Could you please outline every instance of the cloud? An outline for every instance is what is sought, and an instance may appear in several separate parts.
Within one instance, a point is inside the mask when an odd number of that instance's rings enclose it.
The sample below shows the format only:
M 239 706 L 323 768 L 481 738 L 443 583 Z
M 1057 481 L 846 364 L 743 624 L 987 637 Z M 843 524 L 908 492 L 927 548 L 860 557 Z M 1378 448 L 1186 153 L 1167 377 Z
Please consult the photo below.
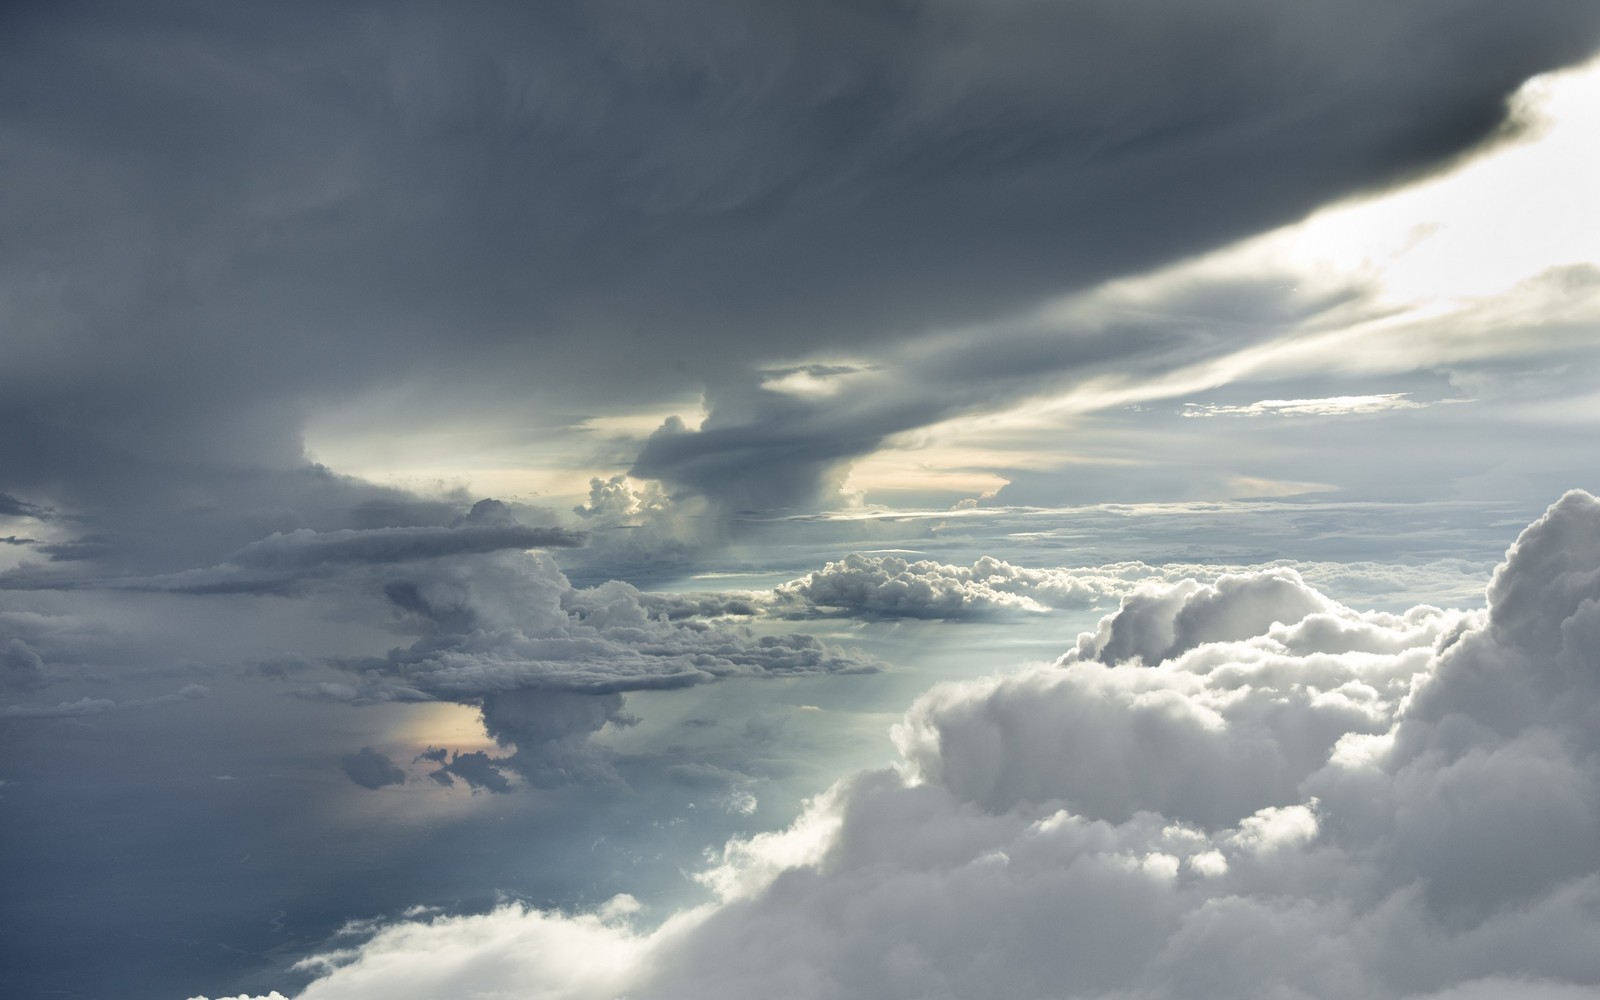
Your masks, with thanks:
M 1600 635 L 1600 500 L 1572 492 L 1524 531 L 1494 575 L 1486 611 L 1359 615 L 1323 597 L 1308 604 L 1303 583 L 1274 570 L 1209 588 L 1178 584 L 1173 600 L 1137 604 L 1142 621 L 1162 613 L 1172 636 L 1196 627 L 1193 639 L 1107 663 L 1093 634 L 1058 664 L 934 689 L 918 701 L 895 731 L 901 765 L 851 776 L 816 798 L 791 828 L 730 843 L 706 880 L 719 899 L 642 928 L 616 909 L 576 916 L 511 906 L 485 914 L 388 925 L 365 944 L 328 956 L 302 1000 L 555 990 L 567 997 L 1041 996 L 1129 1000 L 1263 996 L 1470 998 L 1500 996 L 1566 1000 L 1600 987 L 1600 742 L 1600 687 L 1593 653 Z
M 614 580 L 592 588 L 575 588 L 547 557 L 536 552 L 500 553 L 426 562 L 388 580 L 384 589 L 393 605 L 426 634 L 415 643 L 390 650 L 387 655 L 338 661 L 353 677 L 353 684 L 320 684 L 305 693 L 344 702 L 450 699 L 479 707 L 487 733 L 511 754 L 472 762 L 474 778 L 451 765 L 443 769 L 487 788 L 484 768 L 509 768 L 536 785 L 615 780 L 606 752 L 588 740 L 605 725 L 626 726 L 634 720 L 623 711 L 623 695 L 630 691 L 673 689 L 728 679 L 871 672 L 882 666 L 871 658 L 802 634 L 758 635 L 744 627 L 672 618 L 633 586 Z
M 1297 623 L 1316 612 L 1338 612 L 1338 606 L 1304 583 L 1296 570 L 1287 567 L 1246 574 L 1223 574 L 1214 584 L 1204 585 L 1189 580 L 1172 587 L 1155 587 L 1124 599 L 1118 612 L 1103 619 L 1096 633 L 1082 637 L 1074 655 L 1111 664 L 1137 658 L 1152 665 L 1207 642 L 1241 640 L 1260 633 L 1275 623 Z
M 775 610 L 817 611 L 886 618 L 967 618 L 1012 613 L 1043 613 L 1052 608 L 1092 606 L 1096 601 L 1131 588 L 1133 580 L 1159 572 L 1153 568 L 1136 563 L 1096 570 L 1026 569 L 992 557 L 982 557 L 968 567 L 923 560 L 910 561 L 896 556 L 874 556 L 854 553 L 774 589 L 769 600 Z
M 386 755 L 367 745 L 356 753 L 345 755 L 339 763 L 351 781 L 365 788 L 374 790 L 390 785 L 403 784 L 406 779 L 405 772 Z
M 384 527 L 319 532 L 304 528 L 273 534 L 236 550 L 217 566 L 158 575 L 84 579 L 15 574 L 9 585 L 20 589 L 39 588 L 147 590 L 178 593 L 275 593 L 295 590 L 307 582 L 359 569 L 510 549 L 575 548 L 585 545 L 589 536 L 584 532 L 560 528 L 528 526 L 514 521 L 492 506 L 500 502 L 490 499 L 476 503 L 468 517 L 453 525 Z M 481 522 L 498 517 L 498 524 Z
M 249 569 L 294 570 L 316 569 L 332 565 L 384 564 L 514 548 L 522 549 L 582 546 L 585 534 L 562 529 L 508 525 L 449 528 L 415 527 L 319 532 L 303 529 L 272 536 L 244 547 L 226 559 L 227 563 Z
M 0 516 L 11 517 L 23 517 L 44 520 L 51 518 L 53 512 L 49 508 L 23 501 L 9 494 L 0 493 Z
M 43 659 L 24 639 L 12 637 L 0 649 L 0 692 L 23 691 L 35 690 L 44 684 L 46 673 Z
M 747 630 L 656 616 L 636 587 L 614 580 L 592 588 L 574 588 L 552 562 L 534 552 L 462 558 L 392 579 L 385 589 L 396 606 L 417 616 L 431 630 L 428 636 L 381 659 L 349 661 L 351 670 L 368 671 L 443 697 L 476 697 L 528 688 L 597 694 L 688 686 L 722 678 L 849 672 L 876 669 L 873 662 L 801 634 L 757 636 Z
M 1246 405 L 1234 406 L 1185 403 L 1181 416 L 1195 418 L 1222 416 L 1332 416 L 1381 412 L 1387 410 L 1423 408 L 1429 404 L 1410 399 L 1408 393 L 1388 393 L 1382 394 L 1331 397 L 1311 399 L 1269 399 Z
M 75 701 L 59 703 L 55 705 L 22 705 L 16 704 L 0 706 L 0 720 L 9 720 L 70 718 L 198 699 L 208 695 L 208 689 L 204 685 L 190 683 L 169 694 L 121 701 L 111 699 L 83 697 Z
M 1158 657 L 1178 641 L 1193 642 L 1197 636 L 1217 637 L 1219 630 L 1247 635 L 1276 619 L 1297 620 L 1308 610 L 1334 607 L 1303 579 L 1310 576 L 1355 597 L 1371 598 L 1438 587 L 1482 593 L 1478 567 L 1445 560 L 1409 566 L 1363 562 L 1335 563 L 1280 560 L 1258 565 L 1122 562 L 1082 567 L 1025 568 L 991 556 L 981 556 L 968 566 L 857 552 L 768 590 L 703 593 L 644 593 L 639 596 L 652 612 L 672 618 L 739 616 L 842 616 L 875 619 L 985 620 L 1091 607 L 1143 591 L 1102 623 L 1103 636 L 1086 638 L 1085 656 L 1097 658 L 1096 644 L 1111 644 L 1111 659 L 1126 657 L 1130 644 L 1141 643 L 1142 654 Z M 1179 605 L 1192 605 L 1183 615 L 1181 640 L 1173 632 L 1179 625 L 1164 618 Z M 1218 592 L 1242 589 L 1255 595 L 1253 612 L 1242 598 L 1218 598 Z M 1225 606 L 1235 622 L 1208 621 L 1213 606 Z M 1154 629 L 1161 635 L 1135 636 Z
M 803 413 L 811 438 L 782 435 L 783 406 L 741 415 L 739 399 L 785 369 L 808 385 L 874 385 L 880 372 L 837 373 L 842 352 L 866 370 L 925 330 L 983 322 L 1287 222 L 1340 196 L 1381 186 L 1474 148 L 1505 121 L 1507 96 L 1530 75 L 1581 59 L 1600 39 L 1600 14 L 1569 0 L 1477 5 L 1440 33 L 1441 0 L 1403 6 L 1364 0 L 1336 14 L 1262 0 L 1230 0 L 1174 11 L 1159 1 L 1049 5 L 778 3 L 759 13 L 706 0 L 663 14 L 649 5 L 593 0 L 566 9 L 491 2 L 464 16 L 400 7 L 358 18 L 303 4 L 265 29 L 257 12 L 184 7 L 68 16 L 45 4 L 18 15 L 3 41 L 7 202 L 0 225 L 17 251 L 0 256 L 9 355 L 0 383 L 5 510 L 59 510 L 96 539 L 50 552 L 90 574 L 204 567 L 272 532 L 443 523 L 402 491 L 349 481 L 307 462 L 302 434 L 310 416 L 362 404 L 379 387 L 409 386 L 400 418 L 413 426 L 528 427 L 530 437 L 625 400 L 682 398 L 710 388 L 718 413 L 703 437 L 664 435 L 639 455 L 637 470 L 735 511 L 811 503 L 834 490 L 839 465 L 899 433 L 1014 395 L 998 373 L 1114 362 L 1123 351 L 1166 349 L 1173 331 L 1131 339 L 1026 338 L 912 367 L 880 412 L 844 406 L 847 423 Z
M 474 791 L 482 790 L 505 795 L 514 789 L 503 759 L 492 757 L 484 751 L 472 751 L 467 753 L 455 752 L 448 761 L 440 760 L 440 766 L 428 775 L 435 781 L 447 787 L 453 785 L 456 778 L 463 780 Z

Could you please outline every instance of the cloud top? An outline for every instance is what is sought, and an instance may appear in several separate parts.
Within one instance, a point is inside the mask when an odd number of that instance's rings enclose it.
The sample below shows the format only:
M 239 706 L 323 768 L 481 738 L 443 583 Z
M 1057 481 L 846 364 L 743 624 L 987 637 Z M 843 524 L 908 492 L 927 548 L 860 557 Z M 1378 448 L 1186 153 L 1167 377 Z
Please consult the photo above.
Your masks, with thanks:
M 552 990 L 565 997 L 1007 997 L 1163 1000 L 1282 996 L 1435 1000 L 1501 997 L 1567 1000 L 1600 988 L 1600 725 L 1600 660 L 1600 501 L 1573 492 L 1523 532 L 1494 576 L 1487 612 L 1355 613 L 1279 571 L 1141 593 L 1058 663 L 977 682 L 941 685 L 919 700 L 896 729 L 900 767 L 854 774 L 814 800 L 792 828 L 731 843 L 707 878 L 720 900 L 641 930 L 617 909 L 572 917 L 511 906 L 485 915 L 390 925 L 364 945 L 331 957 L 303 999 L 419 998 L 443 992 Z M 1156 641 L 1119 648 L 1098 640 L 1137 620 Z M 572 949 L 613 958 L 615 964 L 570 963 Z

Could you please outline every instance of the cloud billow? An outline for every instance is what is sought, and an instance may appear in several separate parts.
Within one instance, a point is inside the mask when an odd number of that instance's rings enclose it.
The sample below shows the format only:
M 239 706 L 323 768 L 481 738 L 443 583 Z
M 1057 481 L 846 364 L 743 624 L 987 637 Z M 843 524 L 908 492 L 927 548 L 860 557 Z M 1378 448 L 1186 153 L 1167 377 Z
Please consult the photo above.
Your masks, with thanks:
M 1354 612 L 1273 571 L 1211 587 L 1172 586 L 1176 601 L 1135 605 L 1147 625 L 1163 614 L 1170 635 L 1205 624 L 1190 642 L 1135 646 L 1130 658 L 1103 662 L 1105 626 L 1055 665 L 934 688 L 895 729 L 899 768 L 857 773 L 816 798 L 790 829 L 731 842 L 706 878 L 719 901 L 673 915 L 653 931 L 633 926 L 630 906 L 571 916 L 511 906 L 481 915 L 393 925 L 330 962 L 302 1000 L 414 999 L 446 992 L 519 992 L 532 982 L 574 998 L 967 996 L 1166 1000 L 1298 995 L 1325 998 L 1573 1000 L 1600 988 L 1600 725 L 1600 614 L 1600 500 L 1574 491 L 1523 532 L 1494 576 L 1484 612 L 1421 607 L 1401 616 Z
M 671 618 L 631 585 L 614 580 L 592 588 L 574 588 L 549 558 L 534 552 L 505 552 L 430 561 L 391 578 L 384 589 L 393 605 L 426 634 L 411 645 L 390 650 L 386 656 L 341 660 L 352 682 L 324 682 L 305 691 L 309 695 L 350 702 L 449 700 L 479 707 L 487 733 L 511 753 L 479 764 L 513 770 L 537 785 L 616 780 L 603 752 L 588 739 L 606 725 L 629 725 L 623 697 L 629 691 L 674 689 L 730 679 L 861 673 L 882 669 L 877 660 L 803 634 L 758 635 L 741 626 Z M 471 776 L 449 766 L 444 770 L 479 785 Z

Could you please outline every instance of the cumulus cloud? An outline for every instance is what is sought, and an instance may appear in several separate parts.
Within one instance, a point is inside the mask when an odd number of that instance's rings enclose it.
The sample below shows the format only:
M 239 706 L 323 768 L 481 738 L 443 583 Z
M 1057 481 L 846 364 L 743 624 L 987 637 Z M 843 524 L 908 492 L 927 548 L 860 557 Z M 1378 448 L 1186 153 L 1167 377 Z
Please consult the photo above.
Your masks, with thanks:
M 1454 612 L 1424 607 L 1403 615 L 1357 614 L 1278 571 L 1134 598 L 1058 663 L 981 681 L 939 686 L 918 701 L 893 733 L 903 756 L 897 768 L 856 773 L 814 800 L 790 829 L 731 842 L 705 879 L 719 898 L 644 929 L 625 906 L 574 916 L 510 906 L 485 914 L 388 925 L 363 945 L 326 956 L 302 1000 L 421 997 L 472 992 L 571 997 L 1038 997 L 1150 1000 L 1291 996 L 1472 1000 L 1485 996 L 1566 1000 L 1600 988 L 1600 672 L 1600 500 L 1572 492 L 1523 533 L 1494 574 L 1486 611 Z M 1141 622 L 1122 659 L 1104 637 Z
M 538 785 L 612 778 L 605 756 L 588 738 L 604 726 L 632 723 L 622 706 L 625 692 L 677 688 L 726 679 L 876 671 L 877 661 L 802 634 L 758 635 L 746 628 L 670 617 L 629 584 L 613 580 L 592 588 L 575 588 L 547 556 L 537 552 L 501 553 L 427 562 L 386 582 L 385 594 L 425 635 L 416 642 L 385 655 L 341 661 L 356 678 L 351 684 L 326 684 L 307 693 L 347 701 L 451 699 L 479 707 L 488 733 L 512 753 L 482 762 L 475 780 L 452 764 L 443 770 L 483 785 L 484 767 L 510 768 Z
M 503 759 L 492 757 L 485 751 L 453 752 L 447 760 L 440 756 L 439 767 L 430 773 L 429 777 L 436 782 L 447 787 L 453 786 L 456 779 L 462 780 L 474 791 L 482 790 L 493 793 L 510 793 L 514 787 L 510 774 Z
M 1255 566 L 1174 562 L 1152 565 L 1138 560 L 1079 567 L 1026 568 L 989 555 L 966 565 L 857 552 L 768 590 L 703 593 L 647 593 L 640 596 L 652 611 L 672 618 L 767 615 L 797 617 L 822 616 L 971 620 L 1045 614 L 1056 610 L 1090 608 L 1146 590 L 1101 625 L 1106 635 L 1089 639 L 1084 647 L 1092 659 L 1094 643 L 1112 643 L 1111 658 L 1121 658 L 1130 643 L 1158 644 L 1163 648 L 1139 650 L 1146 655 L 1159 655 L 1178 639 L 1175 635 L 1134 637 L 1137 631 L 1168 627 L 1157 621 L 1165 605 L 1189 605 L 1181 621 L 1185 642 L 1203 641 L 1229 631 L 1246 636 L 1279 617 L 1295 621 L 1306 609 L 1333 607 L 1304 578 L 1310 576 L 1357 598 L 1372 599 L 1423 589 L 1482 591 L 1480 569 L 1454 559 L 1407 566 L 1366 562 L 1277 562 Z M 1234 622 L 1210 621 L 1212 607 L 1225 608 Z
M 390 581 L 385 590 L 395 605 L 423 622 L 430 633 L 411 646 L 393 650 L 384 658 L 348 662 L 352 670 L 368 671 L 443 697 L 475 697 L 525 689 L 603 694 L 650 688 L 673 688 L 736 676 L 775 676 L 872 670 L 873 662 L 805 635 L 758 636 L 748 630 L 656 616 L 635 586 L 613 580 L 592 588 L 574 588 L 552 561 L 536 552 L 466 558 L 443 562 Z
M 1106 592 L 1095 579 L 1067 571 L 1024 569 L 991 557 L 980 558 L 970 568 L 922 560 L 911 562 L 895 556 L 872 557 L 857 553 L 775 589 L 775 601 L 780 605 L 796 605 L 886 617 L 953 618 L 1011 611 L 1041 612 L 1054 605 L 1089 604 Z
M 450 525 L 407 526 L 317 531 L 306 528 L 272 534 L 238 549 L 216 566 L 157 575 L 102 578 L 16 576 L 10 585 L 22 589 L 34 588 L 147 590 L 177 593 L 268 593 L 294 591 L 309 581 L 340 575 L 359 569 L 513 549 L 578 548 L 588 543 L 588 533 L 555 527 L 534 527 L 517 522 L 501 502 L 486 498 L 474 505 L 469 513 Z
M 1314 612 L 1336 612 L 1337 606 L 1305 583 L 1293 568 L 1277 568 L 1255 573 L 1222 575 L 1214 584 L 1204 585 L 1188 579 L 1173 587 L 1147 588 L 1124 599 L 1118 612 L 1103 619 L 1097 631 L 1080 639 L 1075 655 L 1111 664 L 1137 658 L 1151 665 L 1210 641 L 1247 639 L 1277 622 L 1297 623 Z
M 374 790 L 390 785 L 403 784 L 407 778 L 405 772 L 386 755 L 369 746 L 364 746 L 356 753 L 345 755 L 341 760 L 341 766 L 351 781 L 365 788 Z

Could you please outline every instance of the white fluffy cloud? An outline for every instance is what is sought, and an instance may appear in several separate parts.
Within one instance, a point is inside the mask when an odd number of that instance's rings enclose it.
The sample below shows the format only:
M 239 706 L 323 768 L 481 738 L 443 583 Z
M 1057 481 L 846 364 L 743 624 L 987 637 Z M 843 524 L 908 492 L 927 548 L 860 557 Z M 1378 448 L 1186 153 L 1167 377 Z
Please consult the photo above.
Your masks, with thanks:
M 303 1000 L 486 995 L 537 998 L 1065 997 L 1128 1000 L 1260 997 L 1568 1000 L 1600 989 L 1600 570 L 1600 500 L 1571 492 L 1524 532 L 1494 575 L 1486 612 L 1354 613 L 1279 570 L 1139 592 L 1056 665 L 931 690 L 894 731 L 903 759 L 898 768 L 857 773 L 817 798 L 791 829 L 732 843 L 707 879 L 718 901 L 673 915 L 652 930 L 635 926 L 631 899 L 579 916 L 508 907 L 488 914 L 392 924 L 363 944 L 315 959 Z
M 1157 566 L 1134 560 L 1092 566 L 1029 568 L 985 555 L 968 566 L 895 556 L 853 553 L 767 591 L 709 594 L 645 594 L 651 608 L 674 617 L 770 614 L 784 616 L 838 615 L 875 619 L 911 618 L 965 620 L 1046 613 L 1060 609 L 1082 609 L 1117 600 L 1148 586 L 1156 588 L 1138 603 L 1190 600 L 1191 589 L 1198 588 L 1186 628 L 1194 630 L 1215 587 L 1248 589 L 1258 594 L 1257 614 L 1271 606 L 1274 590 L 1306 607 L 1332 607 L 1332 603 L 1304 584 L 1303 575 L 1365 600 L 1382 600 L 1403 592 L 1455 590 L 1469 574 L 1481 594 L 1481 571 L 1454 559 L 1407 566 L 1366 563 L 1276 563 L 1260 566 L 1169 563 Z M 1251 615 L 1243 600 L 1229 599 L 1229 613 Z M 1119 642 L 1126 642 L 1137 625 L 1130 621 L 1121 626 Z M 1167 585 L 1189 581 L 1175 591 Z M 1205 626 L 1228 628 L 1220 622 Z
M 1152 568 L 1135 563 L 1095 570 L 1035 569 L 1020 567 L 986 555 L 967 567 L 926 560 L 909 561 L 895 556 L 873 556 L 855 553 L 780 586 L 773 593 L 774 607 L 787 610 L 835 610 L 853 614 L 892 618 L 963 618 L 1010 612 L 1043 612 L 1053 607 L 1086 606 L 1129 587 L 1131 580 L 1150 575 Z

